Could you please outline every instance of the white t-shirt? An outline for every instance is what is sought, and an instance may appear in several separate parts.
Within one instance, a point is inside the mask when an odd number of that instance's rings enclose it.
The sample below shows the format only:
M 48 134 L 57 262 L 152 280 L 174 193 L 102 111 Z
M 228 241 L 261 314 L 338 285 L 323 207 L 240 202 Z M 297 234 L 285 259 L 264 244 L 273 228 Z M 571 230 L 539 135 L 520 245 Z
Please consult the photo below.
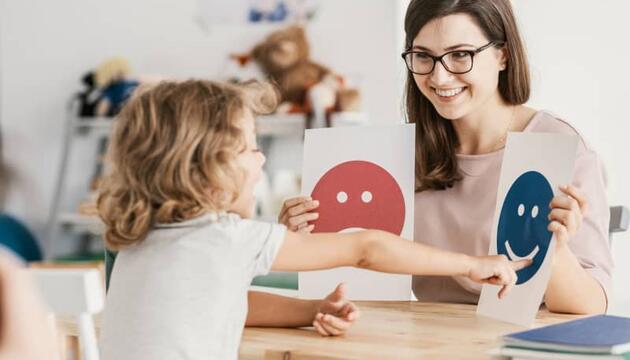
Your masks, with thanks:
M 275 257 L 283 242 L 286 229 L 283 225 L 246 220 L 232 214 L 209 214 L 185 222 L 156 226 L 142 242 L 118 253 L 112 274 L 103 317 L 101 337 L 101 352 L 104 360 L 211 359 L 236 359 L 247 312 L 247 291 L 253 277 L 268 273 Z

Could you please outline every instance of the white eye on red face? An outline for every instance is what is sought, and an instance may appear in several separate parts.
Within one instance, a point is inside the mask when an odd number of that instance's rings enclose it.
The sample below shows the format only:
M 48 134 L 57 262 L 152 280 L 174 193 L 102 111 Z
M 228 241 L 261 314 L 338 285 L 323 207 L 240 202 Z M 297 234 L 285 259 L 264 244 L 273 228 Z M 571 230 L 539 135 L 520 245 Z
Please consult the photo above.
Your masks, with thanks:
M 349 198 L 348 194 L 344 191 L 341 191 L 337 193 L 336 198 L 337 202 L 341 204 L 345 203 L 347 202 Z M 368 191 L 363 191 L 361 194 L 361 200 L 362 202 L 367 204 L 371 202 L 373 198 L 372 192 Z

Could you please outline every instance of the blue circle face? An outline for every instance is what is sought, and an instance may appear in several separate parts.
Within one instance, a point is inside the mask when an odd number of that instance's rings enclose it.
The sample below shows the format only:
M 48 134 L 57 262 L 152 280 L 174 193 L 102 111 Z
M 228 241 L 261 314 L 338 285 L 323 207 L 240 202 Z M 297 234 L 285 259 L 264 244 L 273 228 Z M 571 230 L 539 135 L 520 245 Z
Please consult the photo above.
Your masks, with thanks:
M 553 197 L 553 191 L 547 179 L 537 171 L 529 171 L 519 176 L 511 186 L 505 198 L 498 223 L 497 240 L 497 253 L 506 255 L 512 261 L 527 259 L 533 260 L 531 265 L 517 272 L 518 279 L 516 284 L 526 283 L 539 269 L 546 255 L 552 235 L 547 229 L 549 222 L 548 217 L 550 210 L 549 205 Z

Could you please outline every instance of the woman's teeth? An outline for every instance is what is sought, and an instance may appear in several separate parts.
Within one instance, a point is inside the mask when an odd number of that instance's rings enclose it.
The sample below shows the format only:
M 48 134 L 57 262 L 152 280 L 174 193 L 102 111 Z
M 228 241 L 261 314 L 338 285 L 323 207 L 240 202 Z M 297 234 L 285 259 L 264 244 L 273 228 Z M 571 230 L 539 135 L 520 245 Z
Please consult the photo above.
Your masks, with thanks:
M 452 97 L 458 95 L 466 88 L 462 87 L 461 88 L 449 89 L 439 89 L 435 88 L 434 90 L 437 95 L 443 97 Z

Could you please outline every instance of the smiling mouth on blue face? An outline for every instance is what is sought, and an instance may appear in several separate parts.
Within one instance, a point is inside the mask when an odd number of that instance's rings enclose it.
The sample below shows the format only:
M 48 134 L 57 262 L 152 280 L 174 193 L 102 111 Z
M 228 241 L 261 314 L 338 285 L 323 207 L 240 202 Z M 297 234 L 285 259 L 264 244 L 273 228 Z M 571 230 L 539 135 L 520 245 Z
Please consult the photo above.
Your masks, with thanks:
M 509 243 L 509 239 L 505 241 L 505 246 L 507 253 L 508 258 L 512 261 L 529 260 L 533 260 L 540 250 L 540 248 L 537 244 L 535 247 L 528 255 L 522 257 L 517 255 L 512 249 Z
M 547 179 L 540 172 L 530 171 L 519 176 L 511 186 L 507 193 L 501 210 L 497 232 L 497 253 L 506 255 L 511 261 L 528 260 L 532 261 L 531 265 L 517 272 L 517 284 L 521 284 L 530 280 L 537 272 L 546 256 L 552 233 L 547 230 L 548 224 L 548 215 L 550 210 L 548 205 L 553 197 L 553 191 Z

